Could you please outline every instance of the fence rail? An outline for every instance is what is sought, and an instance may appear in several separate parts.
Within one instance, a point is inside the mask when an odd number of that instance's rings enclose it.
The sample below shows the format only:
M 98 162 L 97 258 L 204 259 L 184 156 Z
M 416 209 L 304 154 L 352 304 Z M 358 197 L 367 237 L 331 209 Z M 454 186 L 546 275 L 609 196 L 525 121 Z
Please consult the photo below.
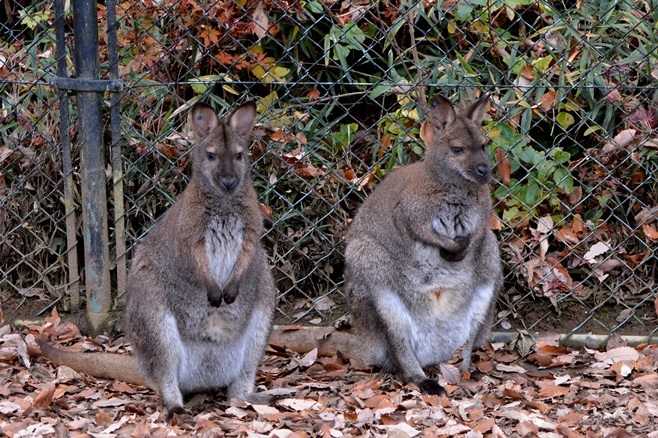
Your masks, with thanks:
M 203 99 L 222 111 L 250 98 L 258 102 L 259 115 L 252 152 L 254 179 L 267 218 L 264 238 L 276 272 L 280 322 L 329 323 L 342 315 L 342 239 L 357 206 L 392 168 L 422 159 L 424 147 L 418 135 L 428 98 L 439 92 L 465 104 L 488 91 L 493 99 L 485 124 L 496 172 L 492 188 L 496 219 L 491 223 L 498 233 L 507 281 L 499 302 L 496 329 L 609 334 L 656 335 L 658 208 L 658 34 L 656 1 L 462 0 L 435 1 L 231 0 L 148 0 L 100 4 L 95 7 L 100 31 L 98 58 L 102 81 L 114 81 L 116 91 L 100 93 L 105 124 L 100 135 L 105 148 L 100 182 L 85 177 L 83 122 L 90 112 L 82 109 L 81 93 L 56 88 L 63 78 L 81 78 L 74 58 L 85 32 L 74 35 L 74 13 L 62 2 L 8 0 L 3 3 L 0 30 L 0 101 L 2 116 L 0 155 L 0 290 L 5 314 L 33 302 L 41 310 L 56 302 L 69 310 L 98 293 L 120 307 L 131 250 L 182 191 L 190 174 L 185 119 L 190 104 Z M 81 186 L 100 183 L 106 191 L 108 218 L 104 248 L 109 248 L 111 297 L 90 276 L 85 210 Z

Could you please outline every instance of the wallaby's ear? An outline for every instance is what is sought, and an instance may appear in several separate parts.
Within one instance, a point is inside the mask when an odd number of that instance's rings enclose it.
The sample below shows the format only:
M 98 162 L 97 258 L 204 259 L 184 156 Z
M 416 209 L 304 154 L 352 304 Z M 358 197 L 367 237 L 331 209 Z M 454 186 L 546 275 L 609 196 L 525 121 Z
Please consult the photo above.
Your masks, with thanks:
M 472 121 L 477 125 L 481 125 L 484 115 L 487 111 L 490 95 L 487 93 L 479 100 L 463 110 L 461 114 L 468 118 Z
M 192 108 L 188 121 L 191 129 L 199 138 L 205 138 L 213 129 L 217 127 L 219 123 L 219 119 L 215 111 L 208 105 L 201 103 L 196 103 Z
M 229 124 L 239 136 L 244 136 L 248 134 L 252 127 L 257 114 L 255 102 L 250 101 L 242 105 L 233 111 L 229 118 Z
M 436 127 L 442 130 L 453 124 L 456 119 L 456 115 L 454 107 L 450 100 L 440 95 L 436 95 L 431 104 L 428 115 L 428 120 Z

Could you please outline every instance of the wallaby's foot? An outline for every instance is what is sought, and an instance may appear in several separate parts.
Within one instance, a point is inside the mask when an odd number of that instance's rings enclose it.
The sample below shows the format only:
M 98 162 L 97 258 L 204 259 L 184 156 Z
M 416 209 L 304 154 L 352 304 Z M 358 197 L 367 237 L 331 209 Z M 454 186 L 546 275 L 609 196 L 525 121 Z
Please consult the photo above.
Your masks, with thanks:
M 173 419 L 175 414 L 181 415 L 187 413 L 185 409 L 181 406 L 175 406 L 167 409 L 167 414 L 166 412 L 165 420 L 167 423 L 171 423 Z
M 270 405 L 279 399 L 292 396 L 296 393 L 296 390 L 288 388 L 275 388 L 259 392 L 252 392 L 241 395 L 232 394 L 227 394 L 227 398 L 230 403 L 232 399 L 241 400 L 251 404 L 262 405 Z
M 432 395 L 447 395 L 446 390 L 437 382 L 431 379 L 426 379 L 417 384 L 419 388 L 422 392 Z
M 271 394 L 263 393 L 251 393 L 242 397 L 238 397 L 249 403 L 259 405 L 270 405 L 278 398 Z

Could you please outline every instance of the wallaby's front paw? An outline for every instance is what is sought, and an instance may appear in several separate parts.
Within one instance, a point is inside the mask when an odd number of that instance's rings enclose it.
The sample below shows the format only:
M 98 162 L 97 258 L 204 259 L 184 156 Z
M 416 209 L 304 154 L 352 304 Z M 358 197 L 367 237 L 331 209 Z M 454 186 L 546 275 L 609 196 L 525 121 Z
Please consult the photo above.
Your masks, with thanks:
M 439 252 L 441 257 L 445 260 L 448 261 L 453 262 L 457 262 L 462 261 L 465 257 L 467 253 L 465 250 L 455 252 L 442 248 L 440 248 Z
M 166 412 L 165 420 L 167 423 L 171 423 L 173 419 L 175 414 L 179 414 L 180 415 L 185 414 L 187 413 L 185 409 L 181 406 L 176 406 L 171 408 L 167 409 L 167 414 Z
M 437 382 L 431 379 L 425 379 L 418 384 L 419 389 L 423 392 L 432 395 L 447 395 L 446 390 Z
M 470 235 L 468 236 L 457 236 L 454 240 L 457 247 L 456 250 L 458 251 L 462 251 L 466 250 L 470 243 L 471 238 Z
M 224 301 L 228 304 L 230 304 L 234 302 L 239 292 L 238 282 L 236 281 L 230 280 L 224 292 Z
M 440 248 L 440 256 L 444 259 L 448 261 L 455 262 L 463 260 L 467 254 L 467 250 L 471 240 L 470 236 L 458 236 L 453 240 L 454 244 L 449 248 Z
M 209 304 L 213 307 L 220 307 L 221 305 L 222 300 L 221 296 L 218 298 L 214 298 L 209 296 Z
M 220 307 L 222 300 L 223 292 L 217 283 L 213 281 L 208 286 L 208 292 L 207 294 L 210 305 L 214 307 Z

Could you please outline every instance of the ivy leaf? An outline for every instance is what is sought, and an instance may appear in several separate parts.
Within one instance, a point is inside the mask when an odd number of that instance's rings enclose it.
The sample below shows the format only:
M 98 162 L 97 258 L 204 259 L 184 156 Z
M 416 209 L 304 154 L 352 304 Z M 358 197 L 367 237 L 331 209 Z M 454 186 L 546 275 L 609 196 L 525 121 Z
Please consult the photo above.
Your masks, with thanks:
M 556 120 L 559 125 L 565 130 L 574 124 L 575 120 L 573 116 L 569 113 L 565 112 L 561 112 L 556 116 Z

